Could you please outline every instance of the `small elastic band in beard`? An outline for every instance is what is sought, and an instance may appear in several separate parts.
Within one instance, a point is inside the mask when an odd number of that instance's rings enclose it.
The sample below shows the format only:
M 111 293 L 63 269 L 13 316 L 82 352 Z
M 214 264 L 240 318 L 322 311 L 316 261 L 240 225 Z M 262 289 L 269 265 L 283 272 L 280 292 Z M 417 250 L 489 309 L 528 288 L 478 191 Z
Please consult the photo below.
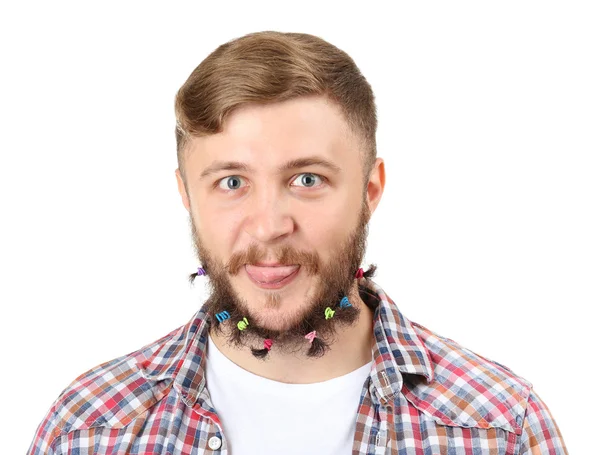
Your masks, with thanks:
M 368 269 L 367 270 L 363 272 L 363 277 L 366 278 L 371 278 L 375 275 L 377 268 L 377 266 L 373 264 L 370 264 Z
M 206 270 L 202 267 L 198 267 L 198 271 L 193 273 L 188 276 L 188 281 L 189 279 L 190 284 L 193 284 L 195 280 L 198 276 L 203 276 L 207 275 L 207 274 Z
M 273 339 L 265 339 L 264 342 L 264 349 L 259 349 L 251 348 L 252 353 L 256 358 L 265 359 L 271 348 L 273 343 Z

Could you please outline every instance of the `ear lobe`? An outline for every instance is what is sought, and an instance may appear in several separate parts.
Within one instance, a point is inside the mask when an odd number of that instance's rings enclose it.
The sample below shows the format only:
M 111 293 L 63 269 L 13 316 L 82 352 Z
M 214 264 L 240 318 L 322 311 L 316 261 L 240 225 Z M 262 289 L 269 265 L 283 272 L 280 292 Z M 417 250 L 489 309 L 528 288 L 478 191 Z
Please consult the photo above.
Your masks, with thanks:
M 182 199 L 182 202 L 187 211 L 190 212 L 190 206 L 189 195 L 188 197 L 186 186 L 182 176 L 179 170 L 179 168 L 178 167 L 175 171 L 177 181 L 178 189 L 179 192 Z

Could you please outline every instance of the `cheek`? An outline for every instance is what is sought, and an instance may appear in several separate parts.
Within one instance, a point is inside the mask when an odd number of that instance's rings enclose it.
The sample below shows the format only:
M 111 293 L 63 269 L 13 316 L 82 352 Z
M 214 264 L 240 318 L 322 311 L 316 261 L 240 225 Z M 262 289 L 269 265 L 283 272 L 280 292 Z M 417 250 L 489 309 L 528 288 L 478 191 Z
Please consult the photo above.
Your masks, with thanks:
M 310 213 L 303 216 L 304 222 L 299 222 L 301 230 L 305 233 L 306 237 L 317 251 L 321 254 L 328 250 L 335 249 L 341 239 L 345 237 L 349 229 L 347 219 L 348 217 L 347 210 L 330 208 L 326 210 L 311 210 Z
M 361 206 L 356 204 L 356 200 L 334 207 L 326 214 L 322 214 L 322 216 L 315 221 L 314 232 L 312 236 L 317 241 L 319 246 L 325 251 L 332 251 L 336 253 L 345 241 L 354 231 L 359 220 Z
M 220 255 L 230 252 L 234 245 L 239 232 L 243 217 L 239 210 L 228 210 L 218 206 L 212 206 L 209 204 L 204 204 L 197 212 L 195 219 L 197 220 L 196 225 L 204 242 L 211 251 Z

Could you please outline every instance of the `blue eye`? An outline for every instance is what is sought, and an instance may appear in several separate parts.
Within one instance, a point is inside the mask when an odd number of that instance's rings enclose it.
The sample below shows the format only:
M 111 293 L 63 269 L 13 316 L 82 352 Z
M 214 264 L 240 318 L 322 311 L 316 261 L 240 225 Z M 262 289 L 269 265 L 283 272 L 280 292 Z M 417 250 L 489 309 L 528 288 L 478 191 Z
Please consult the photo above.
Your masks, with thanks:
M 225 190 L 237 190 L 243 186 L 243 179 L 239 176 L 229 176 L 222 179 L 218 182 L 218 188 Z
M 310 173 L 304 173 L 297 176 L 292 183 L 297 182 L 300 178 L 301 186 L 308 187 L 318 186 L 321 182 L 322 184 L 324 179 L 316 174 Z

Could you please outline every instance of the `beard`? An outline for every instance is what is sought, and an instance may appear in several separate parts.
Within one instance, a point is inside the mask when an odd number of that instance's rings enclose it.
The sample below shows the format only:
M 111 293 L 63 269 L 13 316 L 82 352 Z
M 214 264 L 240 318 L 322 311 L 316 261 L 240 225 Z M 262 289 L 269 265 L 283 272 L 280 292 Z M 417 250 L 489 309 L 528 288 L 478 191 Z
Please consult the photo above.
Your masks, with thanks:
M 209 281 L 210 294 L 204 305 L 204 309 L 210 316 L 211 328 L 225 336 L 229 343 L 237 347 L 249 346 L 256 357 L 264 358 L 269 349 L 262 349 L 264 340 L 270 340 L 280 350 L 288 353 L 306 349 L 308 356 L 315 357 L 323 355 L 335 339 L 336 329 L 354 324 L 360 316 L 359 308 L 352 306 L 342 308 L 338 305 L 344 296 L 348 296 L 365 253 L 370 213 L 367 203 L 364 199 L 357 225 L 344 240 L 331 250 L 329 261 L 324 262 L 317 252 L 299 250 L 286 245 L 267 250 L 254 243 L 247 250 L 233 254 L 226 264 L 216 259 L 202 241 L 191 214 L 189 220 L 197 256 L 205 271 Z M 308 302 L 276 321 L 267 319 L 261 314 L 251 310 L 245 299 L 236 292 L 231 283 L 231 277 L 236 276 L 241 268 L 247 264 L 254 265 L 268 258 L 270 253 L 281 265 L 300 265 L 308 275 L 318 277 L 314 295 L 305 297 Z M 282 296 L 277 291 L 265 292 L 265 308 L 278 308 Z M 215 315 L 225 311 L 229 314 L 229 320 L 219 322 Z M 326 308 L 336 311 L 332 318 L 325 319 Z M 317 336 L 309 343 L 305 336 L 314 330 Z M 246 319 L 243 330 L 238 329 L 237 323 Z

